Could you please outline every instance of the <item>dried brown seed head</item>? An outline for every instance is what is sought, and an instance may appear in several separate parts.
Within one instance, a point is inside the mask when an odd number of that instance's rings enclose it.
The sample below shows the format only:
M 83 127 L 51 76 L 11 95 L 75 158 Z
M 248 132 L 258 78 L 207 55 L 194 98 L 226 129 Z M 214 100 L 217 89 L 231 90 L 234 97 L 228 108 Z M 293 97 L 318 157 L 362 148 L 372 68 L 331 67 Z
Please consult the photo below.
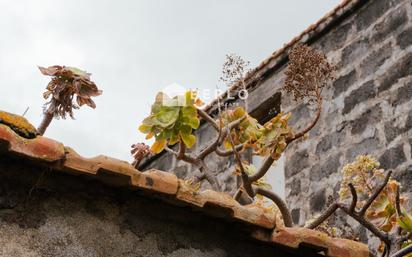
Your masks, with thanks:
M 333 72 L 336 68 L 331 64 L 329 63 L 326 57 L 323 53 L 318 52 L 310 47 L 305 45 L 301 45 L 294 48 L 289 55 L 289 63 L 285 73 L 286 77 L 285 82 L 285 90 L 289 93 L 293 93 L 295 100 L 306 98 L 308 98 L 309 101 L 319 99 L 323 88 L 327 85 L 327 83 L 333 79 Z

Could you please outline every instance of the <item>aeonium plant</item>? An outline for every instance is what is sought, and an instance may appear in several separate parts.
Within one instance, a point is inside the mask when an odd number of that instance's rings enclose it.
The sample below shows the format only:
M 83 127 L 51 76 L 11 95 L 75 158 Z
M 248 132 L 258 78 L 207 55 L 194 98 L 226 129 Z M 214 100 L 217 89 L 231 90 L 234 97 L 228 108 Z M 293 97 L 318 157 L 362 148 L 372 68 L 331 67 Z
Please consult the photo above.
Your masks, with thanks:
M 214 190 L 221 191 L 221 186 L 217 178 L 217 172 L 210 169 L 205 161 L 206 157 L 213 153 L 221 157 L 235 157 L 237 174 L 241 180 L 241 186 L 233 196 L 239 203 L 243 197 L 253 199 L 257 196 L 269 198 L 278 208 L 282 215 L 285 226 L 292 226 L 292 220 L 290 212 L 284 200 L 268 188 L 263 178 L 271 166 L 292 142 L 302 137 L 314 127 L 320 116 L 322 100 L 321 94 L 323 89 L 332 79 L 333 66 L 327 61 L 326 56 L 306 46 L 298 46 L 289 55 L 290 61 L 286 73 L 286 81 L 285 90 L 294 95 L 297 100 L 308 100 L 309 103 L 316 102 L 316 114 L 312 121 L 300 131 L 294 133 L 292 128 L 287 124 L 291 114 L 280 113 L 265 124 L 261 124 L 254 118 L 248 114 L 244 108 L 239 106 L 232 108 L 225 107 L 217 116 L 212 117 L 198 105 L 199 101 L 194 92 L 188 91 L 184 95 L 171 98 L 162 93 L 158 94 L 151 110 L 151 114 L 143 121 L 139 129 L 149 139 L 154 137 L 155 141 L 151 147 L 152 153 L 159 153 L 164 150 L 172 154 L 178 159 L 189 163 L 199 168 L 200 174 L 191 179 L 191 184 L 197 185 L 202 179 L 208 181 Z M 199 127 L 200 119 L 205 120 L 216 132 L 216 137 L 208 143 L 196 154 L 189 154 L 186 150 L 194 146 L 196 142 L 194 131 Z M 259 167 L 254 167 L 249 163 L 242 160 L 241 151 L 250 150 L 253 154 L 265 157 L 263 164 Z M 244 78 L 235 80 L 242 85 L 245 89 Z M 222 110 L 220 105 L 217 110 Z
M 192 134 L 193 130 L 198 128 L 200 123 L 198 115 L 197 108 L 201 103 L 194 91 L 188 91 L 182 96 L 176 96 L 172 98 L 161 92 L 157 94 L 155 102 L 152 106 L 150 116 L 144 119 L 139 129 L 142 133 L 147 134 L 146 139 L 155 138 L 155 141 L 151 148 L 151 151 L 156 154 L 164 150 L 167 145 L 174 145 L 177 143 L 182 142 L 187 148 L 191 148 L 196 143 L 196 137 Z
M 44 106 L 44 117 L 38 129 L 38 134 L 43 135 L 50 124 L 54 117 L 65 119 L 67 115 L 74 119 L 73 109 L 78 109 L 81 105 L 86 105 L 94 109 L 97 106 L 91 98 L 101 95 L 102 91 L 97 88 L 96 84 L 92 81 L 90 79 L 91 74 L 77 68 L 64 66 L 55 65 L 47 68 L 39 67 L 39 69 L 43 75 L 50 76 L 52 77 L 46 88 L 46 90 L 43 94 L 44 99 L 50 99 Z
M 393 257 L 410 256 L 412 252 L 412 210 L 406 210 L 405 205 L 405 200 L 400 193 L 401 186 L 399 182 L 391 178 L 392 171 L 386 172 L 380 168 L 380 164 L 373 157 L 366 155 L 359 155 L 355 161 L 344 166 L 342 170 L 342 176 L 341 187 L 339 193 L 339 200 L 331 204 L 324 213 L 310 223 L 307 228 L 316 228 L 326 221 L 335 211 L 339 209 L 357 221 L 381 240 L 381 246 L 379 250 L 382 256 L 389 256 Z

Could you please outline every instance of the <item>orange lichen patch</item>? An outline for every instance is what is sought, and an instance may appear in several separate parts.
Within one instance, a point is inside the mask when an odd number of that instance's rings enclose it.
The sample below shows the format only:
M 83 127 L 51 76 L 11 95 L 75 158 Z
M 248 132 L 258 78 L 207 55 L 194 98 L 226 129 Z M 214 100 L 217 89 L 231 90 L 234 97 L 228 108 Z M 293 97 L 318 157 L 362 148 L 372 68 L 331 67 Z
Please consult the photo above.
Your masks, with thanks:
M 179 184 L 178 179 L 175 174 L 160 171 L 158 170 L 153 169 L 137 174 L 133 175 L 132 180 L 132 185 L 137 187 L 146 189 L 167 194 L 174 195 L 177 193 Z
M 14 131 L 21 136 L 27 138 L 32 139 L 30 138 L 35 138 L 37 134 L 38 134 L 36 129 L 32 124 L 28 122 L 28 120 L 21 116 L 2 111 L 0 109 L 0 123 L 8 126 Z
M 199 192 L 195 191 L 190 187 L 186 185 L 183 181 L 179 181 L 179 189 L 177 193 L 176 198 L 193 206 L 206 209 L 212 209 L 209 213 L 215 216 L 228 216 L 246 223 L 271 229 L 276 226 L 276 214 L 268 212 L 263 209 L 256 206 L 248 205 L 250 206 L 242 206 L 226 193 L 213 191 L 214 190 L 207 190 Z
M 303 245 L 325 252 L 327 256 L 334 257 L 369 257 L 370 253 L 367 245 L 349 240 L 330 237 L 324 233 L 317 231 L 304 228 L 284 228 L 280 229 L 276 229 L 270 234 L 264 231 L 260 230 L 255 231 L 252 235 L 257 239 L 263 241 L 290 247 L 293 248 L 298 248 Z
M 17 134 L 8 126 L 0 124 L 0 141 L 7 145 L 8 151 L 27 158 L 37 160 L 48 162 L 52 162 L 57 161 L 63 159 L 65 155 L 64 148 L 63 144 L 48 138 L 44 137 L 39 137 L 32 139 L 27 139 L 22 137 Z

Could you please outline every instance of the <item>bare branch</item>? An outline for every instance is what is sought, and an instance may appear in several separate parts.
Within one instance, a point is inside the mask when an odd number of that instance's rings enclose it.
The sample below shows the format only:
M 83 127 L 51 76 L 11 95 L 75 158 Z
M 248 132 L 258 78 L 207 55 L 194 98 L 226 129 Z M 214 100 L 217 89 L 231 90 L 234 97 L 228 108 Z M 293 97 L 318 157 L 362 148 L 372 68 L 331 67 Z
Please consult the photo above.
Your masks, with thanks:
M 358 198 L 357 193 L 352 183 L 349 183 L 348 185 L 350 189 L 352 196 L 352 201 L 350 206 L 349 209 L 350 212 L 353 213 L 357 210 L 355 210 L 357 204 Z
M 397 215 L 400 217 L 403 216 L 400 205 L 400 193 L 399 186 L 397 186 L 396 193 L 396 198 L 395 203 Z
M 185 155 L 186 148 L 185 144 L 181 141 L 180 140 L 179 146 L 179 150 L 177 158 L 180 159 L 182 159 Z
M 200 116 L 201 117 L 212 125 L 213 128 L 217 131 L 219 131 L 219 126 L 216 122 L 208 113 L 201 109 L 197 109 Z
M 329 206 L 327 210 L 316 219 L 310 224 L 307 226 L 306 227 L 306 228 L 313 229 L 317 227 L 330 217 L 339 207 L 339 204 L 337 203 L 333 203 L 333 204 Z
M 221 142 L 222 133 L 222 129 L 220 125 L 219 129 L 219 133 L 216 139 L 210 145 L 200 152 L 200 153 L 196 158 L 196 159 L 200 159 L 202 160 L 207 156 L 214 151 L 216 151 L 218 147 L 220 140 Z
M 359 210 L 359 215 L 362 216 L 364 216 L 366 212 L 382 191 L 386 186 L 389 180 L 392 173 L 392 171 L 389 171 L 385 177 L 384 181 L 372 195 L 367 201 L 360 211 Z
M 239 188 L 236 192 L 234 196 L 233 197 L 237 202 L 239 200 L 241 196 L 243 191 L 242 188 Z
M 255 187 L 253 188 L 256 194 L 259 194 L 268 198 L 272 200 L 279 209 L 282 215 L 283 220 L 285 227 L 292 227 L 293 225 L 292 217 L 290 212 L 285 202 L 275 193 L 271 191 L 259 187 Z
M 395 253 L 396 254 L 391 255 L 391 257 L 402 257 L 410 253 L 412 253 L 412 245 L 410 245 L 402 249 Z
M 245 171 L 241 158 L 238 152 L 235 148 L 234 142 L 232 137 L 230 133 L 230 126 L 227 126 L 227 135 L 229 139 L 231 145 L 234 152 L 235 158 L 241 172 L 241 177 L 243 186 L 245 190 L 249 195 L 249 196 L 254 197 L 255 195 L 250 182 L 248 176 Z
M 222 157 L 226 157 L 230 156 L 234 154 L 234 150 L 233 149 L 231 150 L 222 150 L 218 148 L 215 149 L 216 154 Z M 236 148 L 236 151 L 240 151 L 242 150 L 244 146 L 243 144 L 239 144 L 234 147 L 235 150 Z
M 287 141 L 287 144 L 289 144 L 294 141 L 302 137 L 312 129 L 317 123 L 321 115 L 322 103 L 322 99 L 320 95 L 320 93 L 317 100 L 317 109 L 315 118 L 312 121 L 307 127 L 303 129 L 299 132 L 295 134 L 291 139 L 290 137 Z
M 179 149 L 179 152 L 177 152 L 167 146 L 165 146 L 165 150 L 170 153 L 176 156 L 177 159 L 182 160 L 195 165 L 199 165 L 200 167 L 199 160 L 196 159 L 188 155 L 183 152 L 183 154 L 182 155 L 181 150 L 182 148 Z
M 367 220 L 365 218 L 362 213 L 356 213 L 350 212 L 349 208 L 345 207 L 347 206 L 339 205 L 340 210 L 341 209 L 347 214 L 353 218 L 357 221 L 363 226 L 371 232 L 386 244 L 390 245 L 390 241 L 387 235 L 376 227 L 376 226 Z
M 265 160 L 264 162 L 257 172 L 250 176 L 249 179 L 250 182 L 254 182 L 258 180 L 264 176 L 270 168 L 274 161 L 274 159 L 270 156 L 268 156 Z
M 206 179 L 212 186 L 216 191 L 222 191 L 220 190 L 221 188 L 219 182 L 214 174 L 209 169 L 203 161 L 199 161 L 200 167 L 201 168 L 199 168 L 202 173 L 204 173 Z

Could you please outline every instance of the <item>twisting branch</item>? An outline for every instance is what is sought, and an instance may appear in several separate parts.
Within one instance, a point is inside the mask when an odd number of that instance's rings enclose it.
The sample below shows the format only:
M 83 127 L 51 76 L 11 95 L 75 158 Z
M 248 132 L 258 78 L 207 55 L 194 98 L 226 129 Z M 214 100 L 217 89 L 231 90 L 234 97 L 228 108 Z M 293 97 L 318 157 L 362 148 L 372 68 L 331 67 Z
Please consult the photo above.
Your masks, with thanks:
M 388 182 L 392 172 L 390 170 L 385 177 L 384 181 L 377 189 L 367 201 L 360 211 L 356 211 L 356 205 L 358 197 L 355 189 L 352 184 L 348 185 L 350 189 L 352 195 L 352 199 L 351 204 L 349 207 L 345 204 L 336 202 L 329 207 L 325 212 L 309 225 L 306 227 L 313 229 L 319 226 L 323 222 L 331 216 L 337 209 L 341 209 L 348 215 L 353 218 L 366 228 L 386 244 L 391 246 L 391 242 L 387 234 L 383 232 L 373 224 L 366 219 L 365 216 L 366 211 L 386 186 Z
M 253 187 L 254 190 L 256 194 L 259 194 L 268 198 L 272 200 L 276 205 L 279 209 L 282 215 L 283 220 L 285 227 L 292 227 L 293 225 L 292 217 L 290 212 L 285 202 L 275 193 L 271 191 L 258 187 Z
M 319 97 L 317 99 L 317 109 L 316 114 L 314 118 L 310 124 L 299 132 L 294 135 L 293 137 L 288 139 L 287 142 L 289 144 L 294 141 L 302 137 L 310 131 L 317 123 L 320 118 L 321 114 L 322 106 L 322 98 L 319 93 Z
M 219 126 L 219 132 L 217 137 L 214 141 L 213 143 L 208 146 L 202 151 L 200 153 L 197 157 L 197 159 L 201 159 L 202 160 L 207 156 L 214 151 L 216 151 L 218 148 L 219 144 L 221 140 L 222 134 L 222 128 L 223 127 Z
M 234 150 L 233 149 L 235 149 L 237 151 L 241 151 L 244 147 L 244 145 L 242 144 L 238 144 L 240 145 L 237 145 L 231 150 L 223 150 L 219 149 L 219 147 L 215 149 L 216 154 L 222 157 L 226 157 L 230 156 L 234 154 Z
M 212 125 L 213 128 L 217 131 L 219 131 L 219 126 L 211 116 L 202 109 L 198 108 L 197 109 L 200 117 L 201 117 Z
M 232 136 L 231 137 L 230 131 L 227 132 L 229 139 L 230 143 L 234 152 L 235 158 L 241 172 L 242 185 L 249 196 L 253 197 L 257 194 L 264 196 L 272 200 L 279 209 L 282 215 L 283 220 L 286 227 L 292 227 L 293 223 L 291 215 L 286 203 L 275 193 L 271 191 L 258 187 L 252 187 L 252 181 L 246 173 L 240 156 L 235 147 Z M 260 174 L 256 177 L 263 177 L 265 173 L 269 170 L 267 168 L 265 172 L 262 168 L 260 171 L 263 175 Z M 273 158 L 269 157 L 272 161 L 273 164 Z M 266 165 L 270 166 L 269 161 Z M 262 167 L 266 166 L 264 164 Z
M 334 214 L 336 210 L 340 207 L 339 203 L 333 203 L 328 207 L 326 211 L 319 216 L 310 224 L 306 226 L 306 228 L 313 229 L 314 229 L 320 225 L 325 221 L 333 214 Z
M 261 167 L 260 167 L 258 171 L 249 177 L 249 181 L 254 182 L 258 180 L 264 176 L 270 168 L 274 161 L 274 159 L 270 156 L 268 156 L 265 160 Z
M 359 212 L 359 215 L 364 216 L 365 214 L 368 209 L 376 199 L 386 186 L 389 181 L 392 171 L 389 171 L 385 177 L 384 181 L 377 189 L 367 201 Z
M 399 217 L 403 216 L 400 205 L 400 190 L 399 186 L 397 186 L 396 191 L 395 207 L 396 209 L 397 214 Z
M 349 210 L 352 214 L 353 213 L 356 211 L 355 207 L 356 209 L 358 199 L 356 191 L 352 183 L 349 183 L 348 186 L 349 186 L 352 197 L 352 201 L 350 207 L 349 206 Z
M 229 137 L 229 141 L 232 147 L 233 152 L 241 173 L 241 176 L 242 184 L 245 190 L 248 194 L 249 196 L 254 197 L 255 195 L 254 190 L 253 190 L 250 182 L 249 181 L 248 176 L 245 171 L 241 158 L 238 152 L 235 148 L 235 145 L 232 136 L 230 132 L 230 126 L 227 126 L 227 136 Z
M 210 171 L 206 164 L 205 165 L 204 161 L 200 161 L 200 170 L 203 174 L 204 173 L 206 180 L 211 184 L 214 189 L 214 190 L 219 191 L 221 190 L 221 186 L 220 186 L 219 182 L 216 177 L 213 173 L 214 172 Z
M 170 153 L 174 155 L 175 155 L 178 160 L 182 160 L 187 162 L 191 164 L 198 165 L 199 165 L 199 160 L 196 159 L 188 155 L 183 152 L 182 154 L 181 151 L 182 148 L 179 149 L 179 152 L 177 152 L 167 146 L 165 146 L 165 150 Z

